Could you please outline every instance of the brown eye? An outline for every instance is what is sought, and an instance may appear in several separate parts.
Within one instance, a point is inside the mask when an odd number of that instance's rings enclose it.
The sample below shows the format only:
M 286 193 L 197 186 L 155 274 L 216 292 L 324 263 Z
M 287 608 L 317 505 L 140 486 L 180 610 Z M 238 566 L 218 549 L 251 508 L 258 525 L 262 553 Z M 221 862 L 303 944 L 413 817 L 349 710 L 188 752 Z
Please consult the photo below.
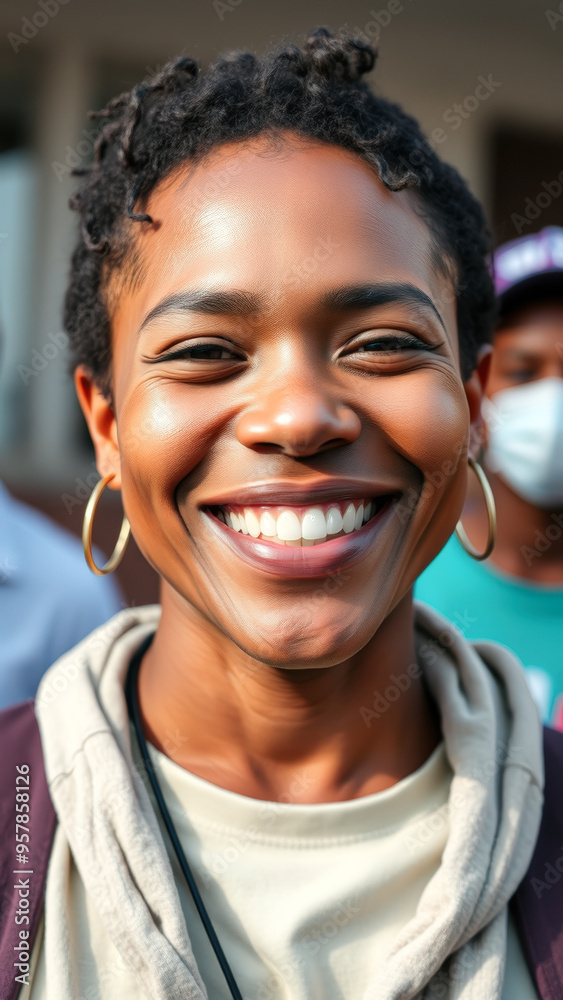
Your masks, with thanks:
M 425 349 L 429 347 L 417 338 L 405 337 L 386 337 L 384 338 L 377 338 L 359 345 L 355 350 L 357 353 L 370 352 L 382 352 L 389 351 L 394 352 L 402 350 Z
M 532 368 L 522 369 L 515 371 L 507 371 L 504 377 L 511 381 L 521 383 L 529 382 L 539 378 L 537 370 Z
M 432 345 L 413 335 L 392 334 L 390 335 L 378 335 L 349 347 L 344 356 L 348 357 L 355 354 L 371 355 L 384 354 L 397 354 L 403 351 L 435 351 L 442 344 Z
M 201 343 L 199 344 L 192 344 L 167 353 L 158 358 L 159 361 L 182 360 L 200 362 L 210 361 L 241 361 L 245 359 L 227 346 L 215 343 Z
M 188 348 L 181 352 L 181 356 L 186 357 L 192 360 L 226 360 L 236 356 L 226 348 L 211 344 L 207 345 L 203 344 Z

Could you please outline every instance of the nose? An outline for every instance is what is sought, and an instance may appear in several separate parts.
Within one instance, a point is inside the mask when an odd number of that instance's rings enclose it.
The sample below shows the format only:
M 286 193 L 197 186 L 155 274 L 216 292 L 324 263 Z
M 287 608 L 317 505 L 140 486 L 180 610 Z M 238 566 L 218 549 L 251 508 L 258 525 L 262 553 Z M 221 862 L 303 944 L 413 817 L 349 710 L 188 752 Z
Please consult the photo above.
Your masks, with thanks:
M 273 449 L 294 457 L 305 457 L 351 443 L 357 439 L 361 432 L 361 423 L 358 415 L 351 407 L 311 386 L 297 385 L 291 392 L 286 388 L 268 391 L 260 401 L 240 415 L 236 428 L 237 439 L 247 447 L 262 451 Z

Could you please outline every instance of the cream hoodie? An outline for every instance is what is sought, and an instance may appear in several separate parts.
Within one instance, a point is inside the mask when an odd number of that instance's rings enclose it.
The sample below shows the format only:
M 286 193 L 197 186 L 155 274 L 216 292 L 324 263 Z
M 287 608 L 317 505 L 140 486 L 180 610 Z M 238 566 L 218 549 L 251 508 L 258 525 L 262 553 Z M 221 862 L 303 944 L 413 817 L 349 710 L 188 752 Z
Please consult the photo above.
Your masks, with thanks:
M 507 903 L 526 871 L 539 827 L 542 783 L 541 728 L 520 667 L 506 651 L 489 643 L 471 647 L 450 624 L 425 607 L 417 608 L 418 658 L 442 716 L 444 742 L 420 770 L 387 791 L 348 802 L 309 806 L 277 804 L 268 830 L 258 814 L 267 804 L 235 795 L 194 777 L 153 751 L 167 800 L 245 1000 L 408 1000 L 415 997 L 473 1000 L 531 1000 L 535 997 L 510 930 L 508 953 L 518 968 L 517 992 L 503 993 L 507 947 Z M 76 1000 L 180 997 L 219 1000 L 228 997 L 183 886 L 169 858 L 151 801 L 135 765 L 123 689 L 125 674 L 133 652 L 158 623 L 158 608 L 125 610 L 64 657 L 46 675 L 36 699 L 49 783 L 60 821 L 47 881 L 45 934 L 31 991 L 32 1000 Z

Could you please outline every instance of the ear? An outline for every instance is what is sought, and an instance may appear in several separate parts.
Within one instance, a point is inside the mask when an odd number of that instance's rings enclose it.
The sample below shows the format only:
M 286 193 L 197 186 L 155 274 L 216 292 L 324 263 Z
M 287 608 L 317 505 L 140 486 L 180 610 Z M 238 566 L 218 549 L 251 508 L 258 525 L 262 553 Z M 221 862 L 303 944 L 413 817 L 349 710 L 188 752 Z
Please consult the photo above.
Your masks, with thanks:
M 489 375 L 492 356 L 492 345 L 484 345 L 478 350 L 477 365 L 469 379 L 463 384 L 469 408 L 470 420 L 470 432 L 469 453 L 472 458 L 477 459 L 485 438 L 485 430 L 481 410 L 481 405 Z
M 74 377 L 75 387 L 80 405 L 88 426 L 89 431 L 95 450 L 98 471 L 103 476 L 113 473 L 115 478 L 108 484 L 110 489 L 119 490 L 121 487 L 120 460 L 115 414 L 111 403 L 94 380 L 88 369 L 81 365 L 75 370 Z

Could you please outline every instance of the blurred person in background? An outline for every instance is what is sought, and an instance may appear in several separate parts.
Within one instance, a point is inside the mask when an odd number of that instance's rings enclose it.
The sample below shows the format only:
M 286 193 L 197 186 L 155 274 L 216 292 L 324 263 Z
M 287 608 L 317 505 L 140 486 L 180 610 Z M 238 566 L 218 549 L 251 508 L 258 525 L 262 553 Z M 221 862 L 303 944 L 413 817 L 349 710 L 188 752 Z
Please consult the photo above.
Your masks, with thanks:
M 468 559 L 454 536 L 418 580 L 415 595 L 450 618 L 471 639 L 490 639 L 504 644 L 515 652 L 526 668 L 529 683 L 544 720 L 563 730 L 563 228 L 549 227 L 501 246 L 495 253 L 494 266 L 499 315 L 487 391 L 482 408 L 485 421 L 484 465 L 494 494 L 497 512 L 497 539 L 492 553 L 486 563 Z M 487 514 L 483 502 L 474 502 L 470 494 L 463 520 L 468 535 L 477 547 L 487 535 Z
M 0 480 L 0 709 L 35 696 L 41 676 L 54 661 L 99 625 L 115 614 L 123 605 L 119 590 L 113 580 L 96 578 L 89 572 L 79 540 L 38 511 L 14 498 Z
M 35 696 L 40 679 L 47 668 L 66 651 L 123 607 L 119 591 L 113 580 L 94 577 L 88 570 L 79 540 L 38 511 L 12 497 L 0 481 L 0 707 L 5 707 Z

